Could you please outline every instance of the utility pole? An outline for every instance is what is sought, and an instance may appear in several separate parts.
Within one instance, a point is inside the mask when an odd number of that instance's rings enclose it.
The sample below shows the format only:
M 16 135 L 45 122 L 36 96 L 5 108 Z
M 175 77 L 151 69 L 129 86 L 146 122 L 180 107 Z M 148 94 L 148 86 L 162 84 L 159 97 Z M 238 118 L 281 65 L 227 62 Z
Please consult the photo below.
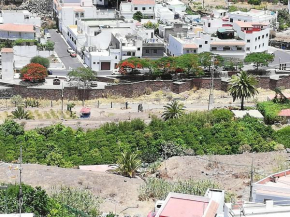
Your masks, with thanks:
M 20 146 L 20 160 L 19 160 L 20 162 L 20 166 L 19 170 L 20 176 L 19 183 L 20 181 L 19 185 L 20 183 L 19 194 L 19 211 L 20 217 L 21 217 L 22 207 L 22 146 Z
M 249 201 L 252 202 L 253 200 L 253 195 L 252 197 L 253 191 L 253 179 L 254 171 L 253 162 L 253 158 L 252 156 L 251 170 L 251 174 L 250 189 L 250 194 Z
M 212 60 L 213 64 L 213 68 L 211 72 L 211 80 L 210 91 L 208 105 L 208 110 L 210 110 L 210 104 L 214 103 L 213 102 L 213 93 L 214 81 L 213 76 L 214 78 L 214 63 L 215 57 L 213 56 Z
M 63 106 L 64 92 L 64 87 L 63 82 L 65 81 L 62 81 L 62 86 L 61 93 L 62 107 L 62 113 L 63 111 Z

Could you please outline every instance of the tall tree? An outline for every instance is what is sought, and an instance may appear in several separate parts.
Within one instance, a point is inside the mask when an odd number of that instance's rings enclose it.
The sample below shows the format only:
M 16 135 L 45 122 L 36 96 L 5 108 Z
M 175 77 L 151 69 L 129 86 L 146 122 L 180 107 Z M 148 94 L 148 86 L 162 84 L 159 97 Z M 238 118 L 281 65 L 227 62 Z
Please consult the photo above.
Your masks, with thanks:
M 47 76 L 48 75 L 47 70 L 44 66 L 38 63 L 31 63 L 27 65 L 20 70 L 20 78 L 25 81 L 35 82 L 39 82 L 44 81 Z
M 143 17 L 143 16 L 142 12 L 138 11 L 137 12 L 133 14 L 133 19 L 139 21 L 140 22 Z
M 185 107 L 184 106 L 182 103 L 179 103 L 175 100 L 170 103 L 169 103 L 165 106 L 164 107 L 164 111 L 162 115 L 162 117 L 165 121 L 170 119 L 174 119 L 178 118 L 184 114 Z
M 175 71 L 176 67 L 176 57 L 163 57 L 153 62 L 154 74 L 159 74 L 157 75 L 169 73 L 171 71 Z
M 238 75 L 234 75 L 230 81 L 230 89 L 229 87 L 230 94 L 233 98 L 233 102 L 234 101 L 237 99 L 241 99 L 241 110 L 244 110 L 244 99 L 251 97 L 259 93 L 256 87 L 257 83 L 257 82 L 256 78 L 251 75 L 248 75 L 247 72 L 243 71 L 242 72 L 237 74 Z
M 267 65 L 271 62 L 273 62 L 275 56 L 273 54 L 269 54 L 264 52 L 254 52 L 256 53 L 252 53 L 248 54 L 244 60 L 245 63 L 253 63 L 256 69 L 257 70 L 258 70 L 260 66 L 269 66 Z
M 92 70 L 93 69 L 83 67 L 79 67 L 79 68 L 73 70 L 68 73 L 68 76 L 70 79 L 71 80 L 77 79 L 79 84 L 81 81 L 83 84 L 84 95 L 83 98 L 83 106 L 84 104 L 85 94 L 85 90 L 90 86 L 90 82 L 96 79 L 97 74 L 98 73 Z
M 223 65 L 224 59 L 220 55 L 216 55 L 210 52 L 205 52 L 198 54 L 200 65 L 202 66 L 210 72 L 212 67 L 216 68 Z

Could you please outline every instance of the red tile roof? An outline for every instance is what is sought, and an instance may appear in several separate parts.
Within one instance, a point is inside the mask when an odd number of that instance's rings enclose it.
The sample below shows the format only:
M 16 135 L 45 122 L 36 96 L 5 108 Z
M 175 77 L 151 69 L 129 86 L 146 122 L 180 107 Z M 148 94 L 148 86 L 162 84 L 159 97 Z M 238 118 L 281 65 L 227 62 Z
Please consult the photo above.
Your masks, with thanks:
M 30 32 L 34 33 L 35 32 L 34 30 L 34 26 L 32 25 L 16 24 L 0 24 L 0 31 L 18 32 Z
M 155 0 L 132 0 L 132 4 L 137 5 L 154 5 L 155 4 Z
M 280 111 L 278 115 L 279 116 L 283 116 L 290 117 L 290 109 L 284 109 Z
M 183 48 L 189 48 L 196 49 L 199 47 L 195 44 L 185 44 L 184 43 Z
M 14 53 L 13 48 L 2 48 L 1 51 L 1 53 L 13 53 L 13 51 Z
M 235 23 L 239 26 L 243 28 L 249 28 L 253 27 L 251 23 L 250 22 L 236 21 Z

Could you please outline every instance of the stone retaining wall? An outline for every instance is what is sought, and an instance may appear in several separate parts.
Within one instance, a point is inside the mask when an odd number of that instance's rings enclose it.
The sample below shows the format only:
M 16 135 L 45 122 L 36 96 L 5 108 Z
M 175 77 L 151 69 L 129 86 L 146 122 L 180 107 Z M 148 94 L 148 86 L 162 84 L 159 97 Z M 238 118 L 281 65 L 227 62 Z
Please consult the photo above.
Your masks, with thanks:
M 180 93 L 194 89 L 192 88 L 198 89 L 202 88 L 209 89 L 211 85 L 211 78 L 195 78 L 193 79 L 188 79 L 181 82 L 177 82 L 169 80 L 160 81 L 154 80 L 149 80 L 130 83 L 112 84 L 105 87 L 105 89 L 89 89 L 85 91 L 81 89 L 77 89 L 76 87 L 65 87 L 64 92 L 64 99 L 75 100 L 90 99 L 103 98 L 108 97 L 112 95 L 123 97 L 128 97 L 128 98 L 137 96 L 142 95 L 150 91 L 167 90 L 171 91 L 175 93 Z M 53 100 L 61 100 L 61 89 L 50 89 L 30 88 L 25 86 L 17 85 L 7 85 L 10 89 L 0 90 L 0 97 L 7 97 L 15 95 L 20 95 L 25 98 L 35 98 Z M 264 77 L 262 76 L 257 78 L 258 80 L 258 87 L 266 89 L 270 89 L 274 90 L 277 86 L 278 87 L 290 88 L 290 76 L 284 76 L 277 80 L 271 79 L 268 77 Z M 219 78 L 214 78 L 214 89 L 219 90 L 228 91 L 228 83 L 223 81 Z

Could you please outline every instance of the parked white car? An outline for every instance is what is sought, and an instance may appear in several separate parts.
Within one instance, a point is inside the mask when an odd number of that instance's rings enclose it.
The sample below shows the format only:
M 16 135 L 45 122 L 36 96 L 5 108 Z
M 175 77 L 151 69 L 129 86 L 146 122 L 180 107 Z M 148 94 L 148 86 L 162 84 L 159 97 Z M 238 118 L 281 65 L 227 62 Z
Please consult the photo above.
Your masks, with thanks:
M 46 33 L 46 37 L 48 38 L 52 38 L 51 37 L 50 33 Z
M 70 54 L 76 52 L 70 47 L 68 47 L 67 52 L 70 53 Z

